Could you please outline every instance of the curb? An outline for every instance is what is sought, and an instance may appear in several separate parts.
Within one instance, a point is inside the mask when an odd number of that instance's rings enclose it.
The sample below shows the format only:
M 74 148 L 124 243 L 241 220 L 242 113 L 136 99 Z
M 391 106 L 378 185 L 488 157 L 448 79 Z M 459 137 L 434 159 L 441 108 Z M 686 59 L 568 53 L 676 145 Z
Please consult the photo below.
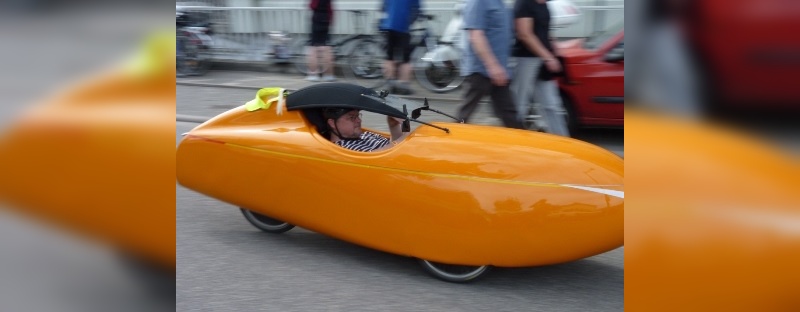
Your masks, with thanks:
M 222 59 L 224 60 L 212 60 L 211 70 L 245 71 L 256 72 L 276 72 L 285 73 L 294 72 L 294 69 L 291 63 L 285 64 L 275 64 L 268 61 L 243 61 Z

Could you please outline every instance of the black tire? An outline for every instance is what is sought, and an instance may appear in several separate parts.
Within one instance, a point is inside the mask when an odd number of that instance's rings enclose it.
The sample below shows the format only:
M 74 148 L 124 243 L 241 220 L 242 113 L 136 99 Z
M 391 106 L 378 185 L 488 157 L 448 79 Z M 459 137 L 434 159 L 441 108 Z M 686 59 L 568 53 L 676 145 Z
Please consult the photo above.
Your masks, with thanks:
M 344 76 L 349 82 L 373 89 L 383 86 L 386 82 L 383 74 L 384 50 L 383 46 L 378 42 L 372 39 L 362 39 L 356 43 L 346 59 L 346 67 L 342 69 Z
M 295 226 L 286 222 L 263 215 L 244 208 L 239 208 L 247 221 L 257 228 L 265 232 L 276 234 L 280 234 L 290 230 L 295 227 Z
M 581 129 L 578 120 L 577 113 L 572 100 L 570 96 L 564 92 L 560 90 L 560 96 L 562 100 L 562 104 L 565 110 L 566 115 L 565 118 L 567 123 L 567 127 L 571 137 L 575 137 Z
M 424 270 L 438 279 L 449 282 L 456 283 L 464 283 L 473 281 L 482 276 L 490 270 L 491 266 L 487 265 L 481 266 L 475 266 L 453 265 L 434 262 L 422 259 L 418 259 Z
M 430 91 L 438 93 L 443 93 L 452 91 L 460 87 L 465 78 L 460 73 L 460 67 L 457 61 L 446 61 L 438 66 L 431 62 L 422 61 L 422 57 L 427 53 L 427 48 L 423 47 L 418 47 L 412 56 L 412 64 L 415 77 L 419 84 Z
M 176 290 L 175 267 L 165 267 L 164 264 L 159 264 L 149 261 L 143 259 L 127 252 L 122 251 L 117 254 L 120 266 L 126 276 L 127 276 L 150 296 L 156 302 L 163 303 L 168 305 L 174 302 Z

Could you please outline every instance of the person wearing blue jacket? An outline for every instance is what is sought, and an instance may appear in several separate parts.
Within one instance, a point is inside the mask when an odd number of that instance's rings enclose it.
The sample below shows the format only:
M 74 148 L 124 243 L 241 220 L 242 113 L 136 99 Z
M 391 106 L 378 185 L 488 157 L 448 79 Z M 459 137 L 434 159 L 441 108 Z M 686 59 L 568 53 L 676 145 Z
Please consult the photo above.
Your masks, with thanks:
M 385 0 L 383 4 L 382 10 L 385 16 L 381 23 L 380 28 L 386 32 L 387 45 L 386 48 L 386 57 L 384 63 L 384 74 L 390 85 L 392 93 L 405 95 L 412 94 L 409 84 L 411 73 L 410 56 L 413 49 L 410 44 L 410 27 L 416 19 L 420 9 L 420 0 Z

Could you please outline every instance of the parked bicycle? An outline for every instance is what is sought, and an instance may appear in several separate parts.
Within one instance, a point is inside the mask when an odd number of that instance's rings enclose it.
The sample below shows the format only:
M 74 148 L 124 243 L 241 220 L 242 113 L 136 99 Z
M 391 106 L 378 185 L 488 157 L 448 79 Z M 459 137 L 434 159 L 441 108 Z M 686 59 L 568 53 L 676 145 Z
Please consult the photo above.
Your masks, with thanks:
M 213 43 L 211 36 L 211 25 L 205 13 L 199 12 L 187 12 L 176 9 L 176 74 L 179 76 L 197 76 L 205 74 L 210 68 L 212 63 L 210 48 Z
M 331 46 L 333 50 L 334 65 L 343 65 L 343 73 L 345 78 L 359 84 L 365 85 L 361 80 L 369 82 L 381 80 L 382 75 L 382 65 L 371 60 L 375 58 L 379 58 L 382 53 L 381 47 L 374 35 L 369 35 L 363 34 L 365 29 L 364 25 L 367 13 L 359 10 L 348 10 L 354 15 L 356 23 L 356 34 L 350 35 L 334 42 Z M 295 67 L 302 74 L 306 76 L 309 72 L 306 61 L 310 39 L 305 36 L 296 40 L 290 49 Z M 328 69 L 320 66 L 319 72 L 324 72 Z
M 416 20 L 418 27 L 408 30 L 411 36 L 410 47 L 413 49 L 411 55 L 411 61 L 412 69 L 423 66 L 418 64 L 427 53 L 436 47 L 436 41 L 431 34 L 431 30 L 430 21 L 434 20 L 434 15 L 426 14 L 419 14 Z M 386 38 L 383 32 L 379 39 L 375 39 L 378 43 L 376 46 L 364 47 L 365 49 L 356 49 L 350 57 L 351 61 L 354 66 L 364 66 L 364 68 L 382 68 L 385 59 L 386 51 Z M 381 87 L 387 82 L 381 71 L 379 76 L 358 76 L 353 78 L 357 84 L 373 89 Z M 377 49 L 376 51 L 366 49 Z

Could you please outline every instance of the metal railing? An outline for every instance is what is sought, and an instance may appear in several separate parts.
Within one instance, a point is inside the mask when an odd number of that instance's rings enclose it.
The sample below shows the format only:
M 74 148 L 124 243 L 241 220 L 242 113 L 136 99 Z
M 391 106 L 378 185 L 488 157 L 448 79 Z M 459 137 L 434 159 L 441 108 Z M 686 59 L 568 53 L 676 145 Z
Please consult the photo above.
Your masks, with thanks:
M 202 11 L 210 14 L 216 44 L 213 48 L 217 57 L 251 60 L 264 60 L 266 52 L 269 48 L 268 31 L 280 30 L 293 34 L 306 34 L 310 32 L 311 13 L 308 9 L 295 7 L 259 7 L 237 6 L 206 6 L 182 6 L 182 10 Z M 608 6 L 578 6 L 582 13 L 581 21 L 573 25 L 555 30 L 554 36 L 564 38 L 585 37 L 610 25 L 624 18 L 624 5 L 610 5 Z M 334 11 L 334 22 L 331 29 L 332 36 L 353 34 L 356 29 L 356 22 L 346 8 Z M 442 9 L 432 8 L 425 10 L 426 14 L 434 14 L 437 18 L 429 23 L 434 35 L 440 35 L 455 13 L 453 9 Z M 366 34 L 377 33 L 377 22 L 382 13 L 376 9 L 361 10 L 366 12 Z

